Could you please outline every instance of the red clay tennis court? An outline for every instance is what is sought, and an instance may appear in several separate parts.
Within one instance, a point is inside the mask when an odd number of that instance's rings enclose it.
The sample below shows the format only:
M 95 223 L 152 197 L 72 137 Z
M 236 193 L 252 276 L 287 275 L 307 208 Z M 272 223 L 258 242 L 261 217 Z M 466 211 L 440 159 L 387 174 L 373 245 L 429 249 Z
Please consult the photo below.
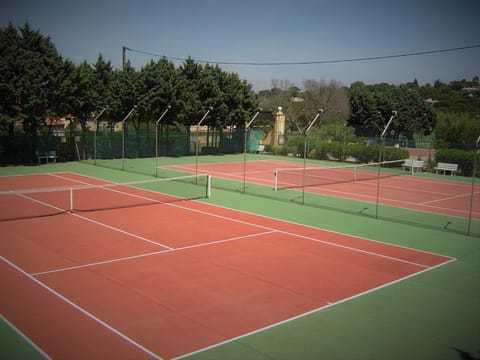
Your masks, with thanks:
M 377 200 L 377 173 L 374 166 L 363 171 L 363 165 L 357 166 L 320 166 L 308 165 L 305 186 L 305 192 L 316 194 L 321 194 L 348 199 L 374 203 L 378 200 L 380 204 L 433 213 L 466 218 L 470 217 L 470 206 L 473 205 L 471 215 L 473 219 L 480 220 L 480 185 L 475 185 L 472 198 L 472 185 L 465 182 L 443 180 L 410 175 L 408 171 L 392 171 L 381 177 L 381 189 Z M 280 169 L 279 188 L 290 188 L 302 190 L 302 163 L 272 160 L 246 161 L 246 165 L 242 162 L 233 162 L 191 165 L 169 166 L 169 169 L 192 173 L 196 171 L 207 172 L 214 177 L 241 181 L 245 178 L 248 183 L 254 183 L 274 187 L 276 170 Z M 354 181 L 354 173 L 359 179 Z
M 4 317 L 51 358 L 87 359 L 110 358 L 122 359 L 177 358 L 262 330 L 354 298 L 450 262 L 452 258 L 224 208 L 197 201 L 181 201 L 159 193 L 126 185 L 115 187 L 105 181 L 72 173 L 47 174 L 0 178 L 0 191 L 18 192 L 19 202 L 10 199 L 10 207 L 2 201 L 0 215 L 7 218 L 16 206 L 46 207 L 58 215 L 33 217 L 0 222 L 2 237 L 0 242 L 2 289 L 0 308 Z M 78 190 L 73 200 L 80 208 L 90 204 L 89 211 L 71 211 L 70 188 Z M 100 210 L 93 211 L 93 204 L 119 202 L 119 207 L 99 205 Z M 147 204 L 126 204 L 132 199 L 153 200 Z M 47 191 L 54 187 L 65 191 Z

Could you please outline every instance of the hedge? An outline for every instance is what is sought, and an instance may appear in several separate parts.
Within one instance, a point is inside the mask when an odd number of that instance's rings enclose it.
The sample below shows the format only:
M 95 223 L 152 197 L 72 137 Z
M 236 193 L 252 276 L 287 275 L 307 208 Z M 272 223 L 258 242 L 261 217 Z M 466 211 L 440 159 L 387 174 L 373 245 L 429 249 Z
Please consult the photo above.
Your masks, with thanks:
M 435 156 L 437 162 L 451 163 L 455 163 L 459 165 L 459 174 L 466 176 L 472 176 L 475 153 L 471 151 L 467 151 L 458 149 L 438 149 Z M 480 160 L 477 157 L 477 177 L 480 173 L 479 164 Z
M 309 153 L 310 157 L 321 160 L 329 160 L 333 159 L 344 160 L 350 157 L 361 163 L 377 162 L 379 158 L 380 147 L 370 145 L 354 143 L 345 144 L 345 149 L 343 143 L 339 142 L 323 142 L 316 145 Z M 399 148 L 394 148 L 386 147 L 384 150 L 384 161 L 391 161 L 409 158 L 409 154 L 407 150 Z

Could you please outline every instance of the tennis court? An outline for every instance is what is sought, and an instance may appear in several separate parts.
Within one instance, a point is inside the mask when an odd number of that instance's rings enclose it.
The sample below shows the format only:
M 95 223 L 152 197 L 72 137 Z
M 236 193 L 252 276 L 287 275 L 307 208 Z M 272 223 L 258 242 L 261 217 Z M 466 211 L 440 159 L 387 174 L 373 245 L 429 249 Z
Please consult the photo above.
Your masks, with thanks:
M 0 221 L 0 242 L 2 287 L 1 310 L 3 316 L 50 358 L 178 358 L 233 341 L 350 301 L 452 262 L 455 258 L 395 245 L 223 207 L 200 201 L 185 201 L 183 197 L 168 195 L 154 190 L 169 188 L 168 182 L 147 182 L 132 184 L 113 184 L 104 180 L 70 172 L 56 172 L 44 174 L 0 177 L 0 189 L 10 200 L 1 202 L 0 216 L 11 221 Z M 208 181 L 186 185 L 189 200 L 208 196 Z
M 476 183 L 473 190 L 471 184 L 466 182 L 426 178 L 419 176 L 411 176 L 411 172 L 400 169 L 393 169 L 385 168 L 380 175 L 381 188 L 378 187 L 378 174 L 376 165 L 331 166 L 309 165 L 306 169 L 306 176 L 303 178 L 303 164 L 299 163 L 275 160 L 262 160 L 243 163 L 222 162 L 206 164 L 192 164 L 173 166 L 168 166 L 169 169 L 192 173 L 197 171 L 206 172 L 217 178 L 221 178 L 241 181 L 245 178 L 246 182 L 270 186 L 272 189 L 276 188 L 280 191 L 287 189 L 305 190 L 308 194 L 320 194 L 370 203 L 378 202 L 379 204 L 437 214 L 442 214 L 455 217 L 467 218 L 471 215 L 472 219 L 480 220 L 480 185 Z

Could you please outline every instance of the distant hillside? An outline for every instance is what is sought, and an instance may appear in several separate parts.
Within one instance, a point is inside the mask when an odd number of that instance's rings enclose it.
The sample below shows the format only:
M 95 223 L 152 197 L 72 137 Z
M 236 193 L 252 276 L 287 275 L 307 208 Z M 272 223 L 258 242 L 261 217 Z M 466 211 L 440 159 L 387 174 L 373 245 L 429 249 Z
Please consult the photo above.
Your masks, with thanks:
M 408 84 L 408 86 L 418 92 L 421 97 L 432 104 L 435 110 L 447 112 L 463 113 L 467 113 L 474 117 L 480 114 L 480 90 L 479 77 L 477 76 L 470 81 L 464 79 L 462 80 L 453 81 L 447 84 L 437 80 L 433 85 L 427 84 L 420 87 L 416 81 Z

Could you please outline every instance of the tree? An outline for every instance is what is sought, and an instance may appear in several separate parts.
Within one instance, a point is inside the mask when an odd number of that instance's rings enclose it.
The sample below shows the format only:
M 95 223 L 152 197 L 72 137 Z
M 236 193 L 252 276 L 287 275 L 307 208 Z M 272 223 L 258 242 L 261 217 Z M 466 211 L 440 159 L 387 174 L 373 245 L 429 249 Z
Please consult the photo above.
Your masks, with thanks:
M 147 122 L 150 120 L 157 120 L 169 104 L 174 107 L 170 113 L 178 111 L 178 107 L 175 101 L 175 95 L 176 71 L 174 65 L 167 58 L 163 58 L 156 62 L 151 61 L 141 69 L 137 79 L 138 83 L 139 102 L 138 103 L 140 116 L 144 118 Z
M 35 137 L 40 127 L 49 116 L 70 116 L 81 123 L 83 136 L 87 133 L 87 119 L 95 115 L 108 105 L 109 109 L 102 117 L 110 120 L 111 140 L 115 137 L 113 133 L 115 121 L 120 121 L 137 104 L 137 109 L 129 121 L 138 130 L 144 126 L 149 127 L 170 104 L 172 108 L 164 122 L 188 129 L 200 120 L 210 105 L 214 109 L 204 123 L 211 128 L 220 130 L 227 125 L 236 128 L 242 127 L 246 119 L 253 115 L 257 108 L 256 96 L 251 87 L 245 80 L 240 80 L 237 74 L 224 72 L 218 65 L 201 65 L 188 58 L 178 69 L 164 57 L 156 63 L 152 61 L 137 72 L 128 62 L 122 69 L 113 70 L 110 61 L 105 60 L 100 53 L 94 65 L 89 65 L 85 61 L 76 66 L 69 60 L 63 61 L 48 37 L 44 37 L 37 31 L 32 31 L 27 22 L 22 29 L 15 28 L 10 24 L 5 28 L 0 30 L 0 130 L 6 130 L 14 138 L 15 120 L 22 120 L 25 133 Z M 82 142 L 86 145 L 85 136 Z
M 322 119 L 324 123 L 334 121 L 338 121 L 339 117 L 339 113 L 345 118 L 350 117 L 350 105 L 348 99 L 346 89 L 338 81 L 334 80 L 327 81 L 323 79 L 319 80 L 313 79 L 309 79 L 304 82 L 304 88 L 303 95 L 304 101 L 303 106 L 305 110 L 307 121 L 311 121 L 317 113 L 319 109 L 323 109 Z
M 138 89 L 139 85 L 138 78 L 138 74 L 128 61 L 122 69 L 118 69 L 113 72 L 112 91 L 112 96 L 113 96 L 116 114 L 119 120 L 124 118 L 124 117 L 132 108 L 138 104 L 140 98 Z M 135 114 L 135 118 L 139 118 Z M 138 129 L 138 121 L 136 126 Z
M 354 127 L 358 136 L 378 136 L 381 130 L 379 126 L 380 116 L 377 109 L 377 104 L 374 95 L 363 82 L 356 82 L 351 84 L 350 91 L 350 101 L 352 114 L 348 124 Z
M 20 103 L 20 79 L 21 75 L 19 70 L 16 65 L 16 60 L 20 43 L 19 34 L 10 22 L 5 29 L 0 29 L 0 129 L 6 130 L 12 138 L 14 134 L 14 125 L 16 120 L 19 119 Z
M 75 126 L 77 120 L 80 125 L 82 130 L 81 135 L 81 140 L 82 158 L 85 158 L 87 153 L 87 142 L 86 137 L 89 130 L 87 126 L 87 122 L 90 117 L 100 110 L 95 105 L 95 93 L 92 85 L 93 79 L 93 68 L 84 61 L 79 66 L 75 66 L 69 61 L 64 62 L 64 80 L 58 89 L 61 94 L 62 102 L 57 105 L 61 108 L 63 113 L 68 114 L 71 118 L 71 126 Z
M 177 99 L 180 112 L 177 119 L 182 123 L 188 126 L 196 124 L 201 118 L 202 112 L 206 111 L 201 101 L 198 86 L 203 68 L 200 64 L 195 63 L 193 59 L 189 58 L 178 68 L 177 79 L 177 84 L 175 94 L 175 98 Z
M 272 79 L 272 88 L 269 90 L 264 90 L 259 92 L 258 96 L 259 106 L 272 111 L 276 111 L 278 107 L 282 107 L 283 111 L 287 113 L 288 108 L 291 103 L 291 97 L 302 96 L 300 89 L 288 80 L 284 80 Z
M 476 147 L 476 140 L 480 133 L 480 122 L 478 118 L 473 117 L 469 114 L 464 112 L 462 113 L 440 111 L 436 114 L 438 119 L 436 128 L 437 148 L 453 148 L 467 150 L 474 150 Z
M 37 132 L 41 123 L 50 115 L 61 115 L 61 109 L 58 105 L 63 101 L 58 97 L 63 94 L 57 90 L 62 81 L 64 67 L 63 60 L 48 37 L 43 36 L 37 31 L 32 30 L 26 22 L 21 28 L 17 29 L 10 24 L 1 32 L 1 58 L 0 63 L 1 71 L 0 86 L 2 94 L 0 122 L 9 132 L 13 137 L 13 128 L 15 120 L 22 120 L 24 133 L 29 135 L 32 141 L 28 150 L 30 154 L 29 159 L 33 160 L 37 144 Z
M 118 104 L 113 97 L 113 89 L 116 84 L 114 84 L 114 78 L 113 69 L 110 61 L 105 60 L 100 53 L 96 61 L 93 65 L 92 81 L 93 93 L 93 100 L 95 108 L 101 109 L 108 105 L 113 109 L 118 109 Z
M 352 107 L 352 117 L 350 122 L 355 128 L 358 136 L 378 137 L 385 128 L 393 112 L 397 112 L 388 132 L 396 138 L 404 136 L 411 140 L 414 134 L 418 133 L 429 134 L 435 126 L 435 116 L 432 108 L 421 99 L 417 92 L 407 85 L 397 86 L 384 83 L 366 86 L 368 85 L 358 82 L 351 85 L 350 92 L 350 99 Z

